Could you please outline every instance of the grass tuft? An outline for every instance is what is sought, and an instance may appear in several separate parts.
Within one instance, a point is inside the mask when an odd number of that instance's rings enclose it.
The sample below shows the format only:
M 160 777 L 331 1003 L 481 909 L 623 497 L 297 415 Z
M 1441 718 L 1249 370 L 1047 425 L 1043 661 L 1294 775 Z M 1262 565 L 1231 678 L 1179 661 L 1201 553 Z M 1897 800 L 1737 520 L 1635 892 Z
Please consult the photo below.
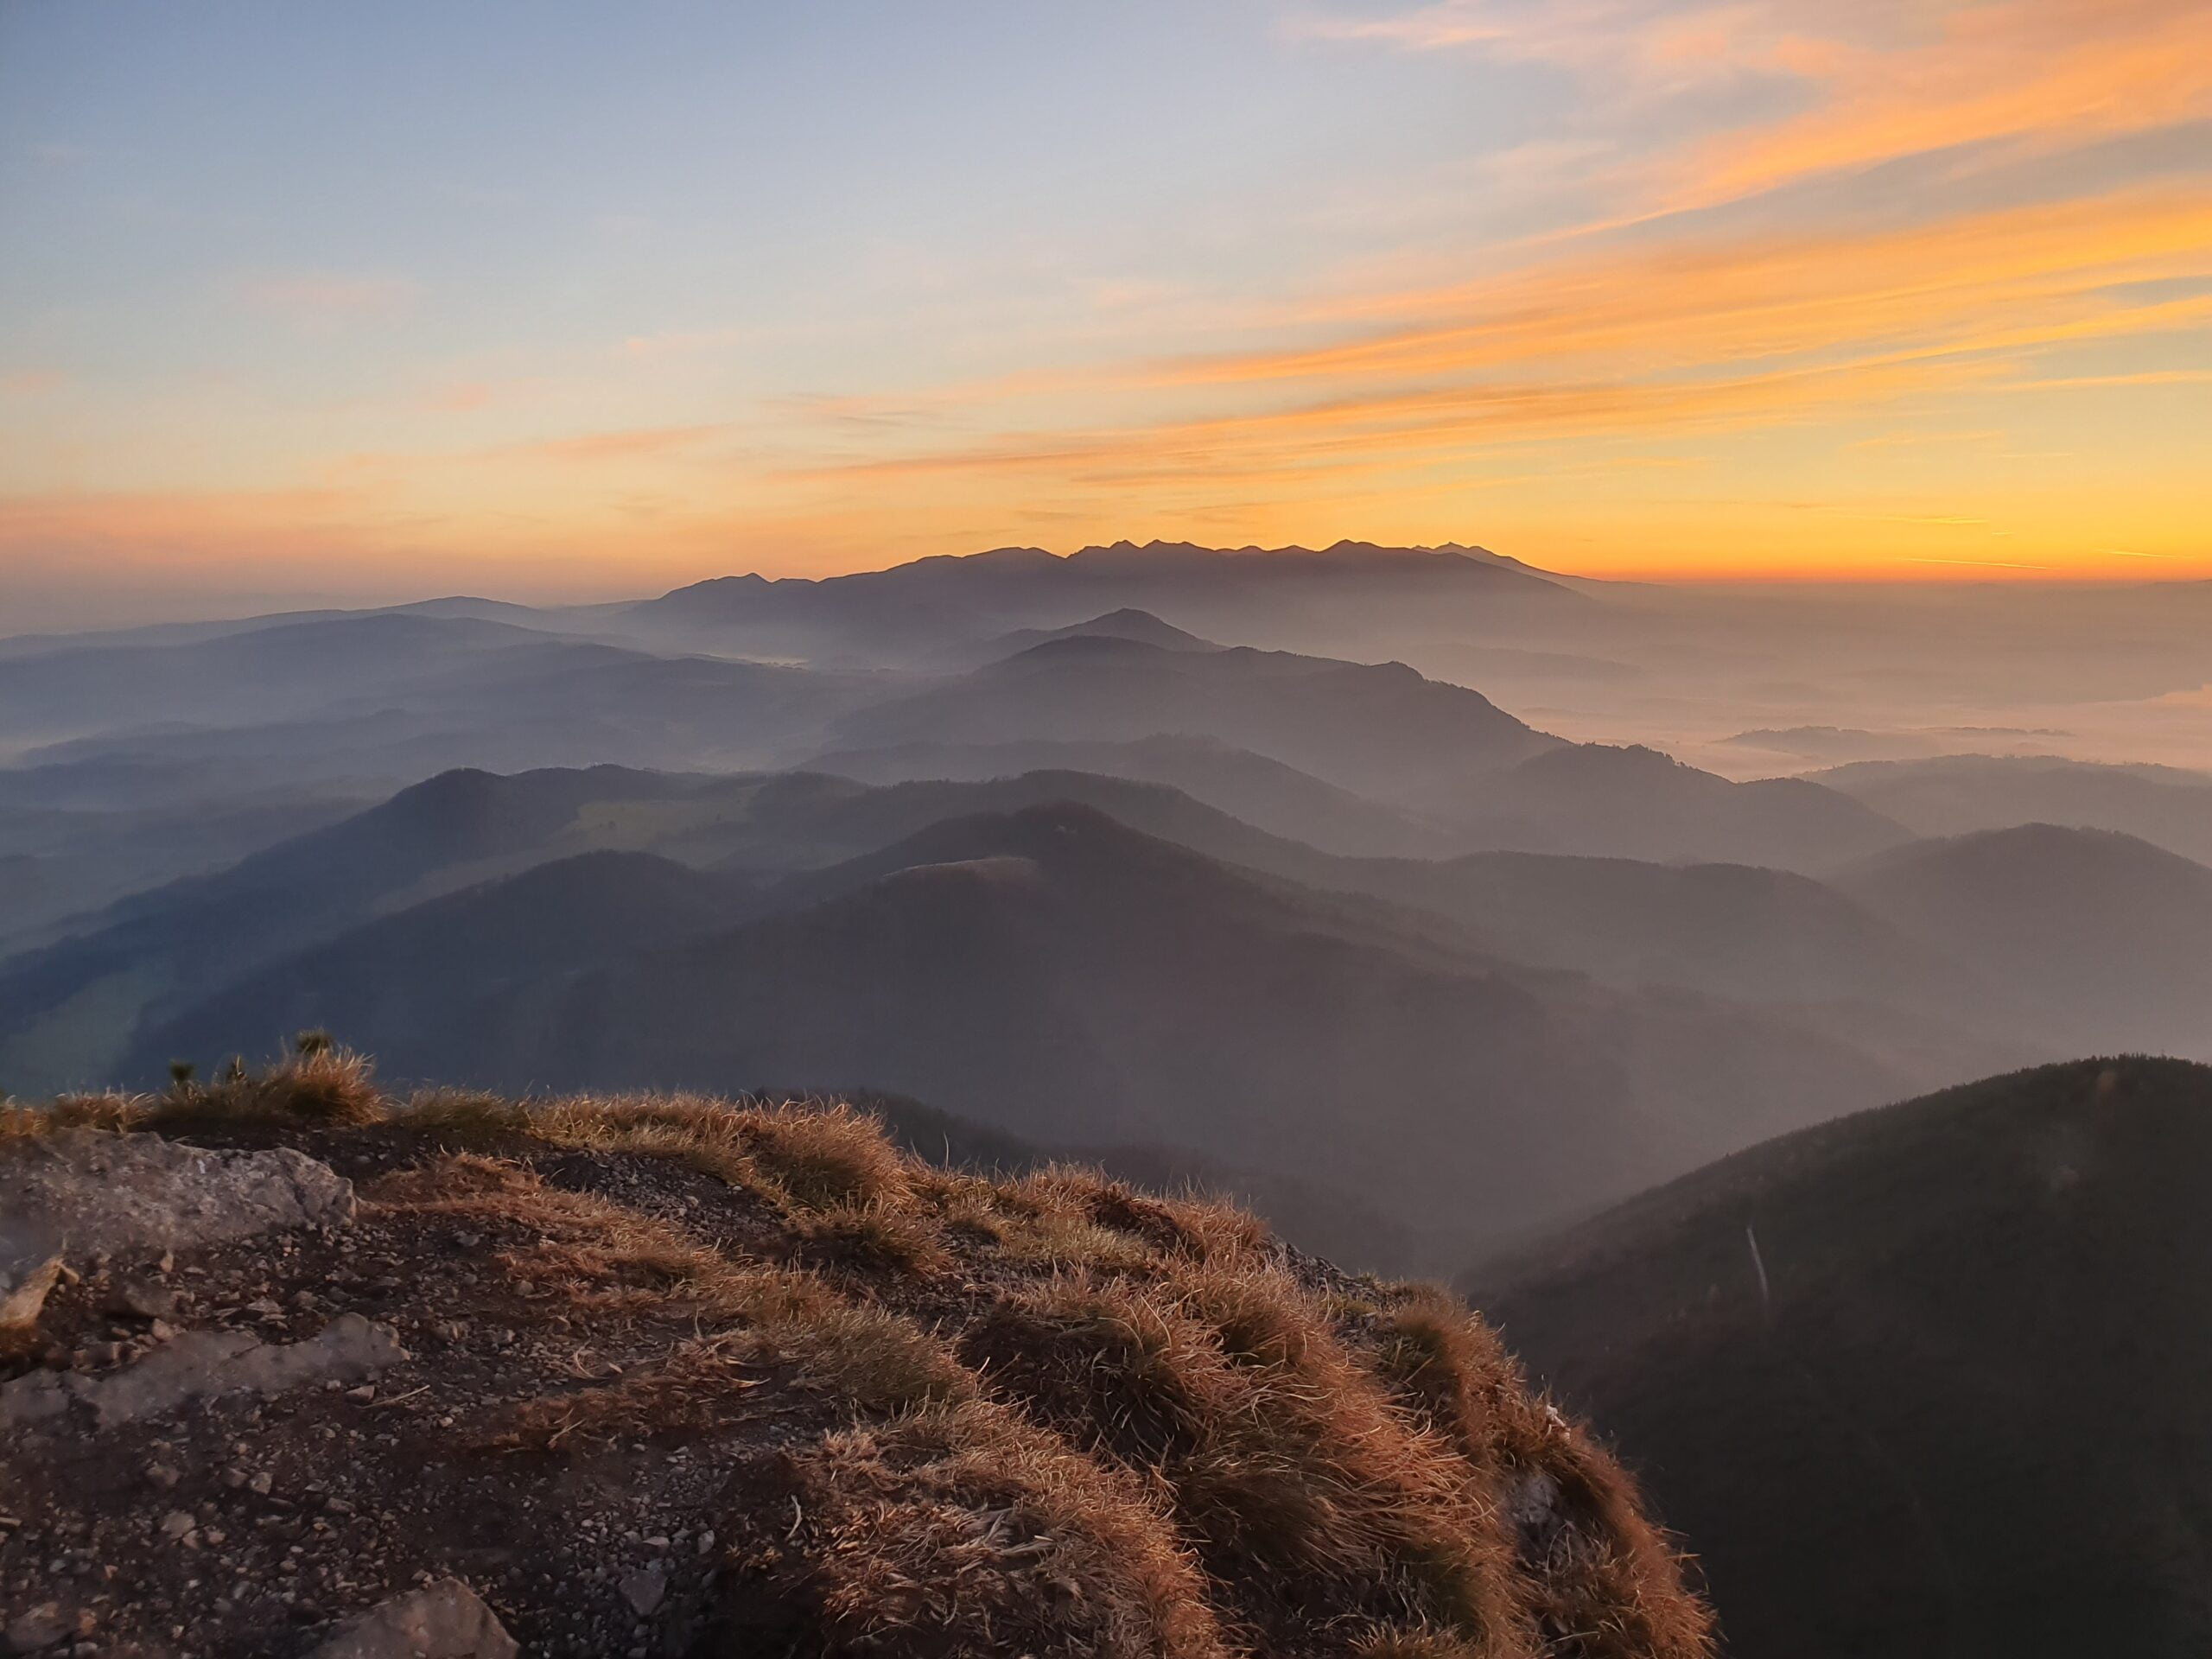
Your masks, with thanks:
M 1063 1442 L 988 1402 L 924 1410 L 893 1424 L 837 1433 L 779 1462 L 773 1477 L 784 1503 L 761 1503 L 756 1514 L 797 1518 L 750 1563 L 780 1584 L 783 1595 L 818 1607 L 828 1651 L 947 1656 L 1052 1652 L 1106 1659 L 1218 1659 L 1226 1653 L 1198 1569 L 1137 1481 L 1072 1453 Z
M 143 1117 L 138 1127 L 158 1128 L 226 1121 L 286 1120 L 330 1127 L 368 1125 L 385 1120 L 390 1106 L 375 1084 L 373 1064 L 367 1056 L 326 1042 L 319 1046 L 298 1048 L 258 1075 L 238 1074 L 231 1068 L 215 1084 L 202 1085 L 182 1078 Z
M 1681 1559 L 1642 1510 L 1633 1484 L 1619 1465 L 1548 1402 L 1535 1397 L 1491 1329 L 1446 1292 L 1413 1286 L 1380 1314 L 1376 1367 L 1423 1421 L 1449 1438 L 1471 1464 L 1490 1472 L 1509 1514 L 1519 1573 L 1515 1580 L 1523 1609 L 1561 1659 L 1701 1659 L 1712 1650 L 1710 1611 L 1681 1588 Z
M 1443 1440 L 1392 1410 L 1382 1389 L 1336 1339 L 1315 1304 L 1289 1274 L 1270 1266 L 1194 1263 L 1173 1266 L 1155 1282 L 1073 1274 L 1007 1295 L 970 1328 L 961 1351 L 1001 1392 L 1075 1443 L 1128 1468 L 1154 1471 L 1173 1494 L 1175 1512 L 1216 1580 L 1248 1586 L 1264 1613 L 1291 1624 L 1354 1611 L 1376 1622 L 1432 1624 L 1476 1642 L 1485 1656 L 1528 1653 L 1523 1624 L 1503 1586 L 1511 1562 L 1493 1504 Z

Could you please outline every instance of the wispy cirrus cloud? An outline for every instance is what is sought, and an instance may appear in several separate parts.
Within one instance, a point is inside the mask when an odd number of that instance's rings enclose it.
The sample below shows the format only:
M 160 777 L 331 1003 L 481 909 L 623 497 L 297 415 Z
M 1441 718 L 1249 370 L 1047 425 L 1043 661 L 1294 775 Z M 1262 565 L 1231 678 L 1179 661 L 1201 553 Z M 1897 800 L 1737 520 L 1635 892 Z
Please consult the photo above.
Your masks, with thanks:
M 1932 5 L 1880 3 L 1843 7 L 1794 0 L 1705 5 L 1668 0 L 1442 0 L 1383 16 L 1307 14 L 1291 26 L 1299 36 L 1557 67 L 1603 90 L 1604 100 L 1580 120 L 1633 125 L 1656 100 L 1707 98 L 1707 130 L 1648 170 L 1656 189 L 1648 211 L 1675 211 L 1738 199 L 1812 178 L 1967 146 L 1997 144 L 2038 153 L 2212 118 L 2212 11 L 2196 0 L 1955 0 Z M 1724 84 L 1764 86 L 1782 105 L 1740 109 L 1711 97 Z

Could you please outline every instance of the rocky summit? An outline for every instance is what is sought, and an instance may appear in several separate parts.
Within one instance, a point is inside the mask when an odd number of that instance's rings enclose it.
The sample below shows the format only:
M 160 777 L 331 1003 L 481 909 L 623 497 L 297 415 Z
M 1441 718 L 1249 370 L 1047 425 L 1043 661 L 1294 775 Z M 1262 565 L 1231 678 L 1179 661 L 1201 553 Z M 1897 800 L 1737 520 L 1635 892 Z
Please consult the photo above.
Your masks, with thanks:
M 1153 1197 L 1075 1167 L 998 1178 L 929 1165 L 893 1147 L 874 1120 L 836 1104 L 742 1105 L 670 1095 L 532 1103 L 448 1091 L 387 1100 L 355 1056 L 323 1050 L 257 1078 L 0 1109 L 0 1597 L 9 1652 L 120 1656 L 912 1655 L 1364 1656 L 1368 1659 L 1692 1659 L 1708 1651 L 1708 1618 L 1624 1475 L 1585 1433 L 1529 1391 L 1485 1325 L 1441 1291 L 1344 1274 L 1275 1241 L 1248 1214 L 1205 1197 Z

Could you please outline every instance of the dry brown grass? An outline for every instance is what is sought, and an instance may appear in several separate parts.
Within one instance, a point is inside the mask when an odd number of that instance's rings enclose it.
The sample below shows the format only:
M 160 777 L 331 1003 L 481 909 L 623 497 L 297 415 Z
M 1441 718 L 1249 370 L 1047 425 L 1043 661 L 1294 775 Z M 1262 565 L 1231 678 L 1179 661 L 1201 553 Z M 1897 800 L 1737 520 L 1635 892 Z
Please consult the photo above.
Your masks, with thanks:
M 62 1129 L 79 1128 L 122 1133 L 144 1126 L 156 1107 L 159 1096 L 111 1091 L 63 1095 L 40 1107 L 0 1101 L 0 1142 L 35 1137 Z
M 925 1410 L 891 1424 L 833 1433 L 783 1463 L 779 1473 L 791 1505 L 760 1505 L 767 1514 L 796 1516 L 791 1534 L 772 1544 L 759 1566 L 819 1611 L 826 1650 L 837 1653 L 896 1653 L 929 1659 L 1047 1653 L 1094 1659 L 1220 1659 L 1224 1650 L 1199 1572 L 1136 1480 L 1071 1452 L 1065 1444 L 989 1402 Z
M 1381 1314 L 1377 1365 L 1416 1412 L 1454 1440 L 1471 1464 L 1491 1471 L 1514 1523 L 1520 1600 L 1555 1653 L 1571 1659 L 1700 1659 L 1711 1651 L 1712 1622 L 1708 1610 L 1682 1589 L 1680 1557 L 1643 1512 L 1632 1481 L 1613 1459 L 1548 1403 L 1535 1396 L 1491 1331 L 1448 1294 L 1413 1287 Z
M 368 1125 L 385 1120 L 390 1106 L 375 1082 L 373 1063 L 367 1056 L 338 1046 L 317 1046 L 290 1052 L 262 1073 L 229 1076 L 209 1084 L 185 1081 L 156 1099 L 136 1127 L 160 1129 L 228 1121 L 278 1120 L 333 1127 Z
M 510 1427 L 512 1443 L 546 1446 L 577 1434 L 607 1436 L 705 1433 L 742 1412 L 736 1398 L 764 1367 L 788 1367 L 800 1385 L 834 1395 L 857 1411 L 893 1411 L 972 1395 L 975 1382 L 941 1340 L 893 1312 L 849 1300 L 817 1274 L 734 1260 L 683 1229 L 594 1196 L 549 1187 L 524 1164 L 461 1153 L 381 1179 L 364 1196 L 385 1211 L 508 1223 L 534 1242 L 494 1251 L 516 1284 L 543 1306 L 594 1318 L 648 1319 L 696 1333 L 674 1342 L 661 1362 L 613 1383 L 548 1395 L 522 1407 Z
M 803 1260 L 862 1274 L 892 1273 L 917 1277 L 931 1277 L 949 1268 L 953 1260 L 935 1220 L 922 1211 L 874 1202 L 862 1205 L 841 1204 L 822 1211 L 800 1214 L 792 1223 Z
M 162 1096 L 73 1096 L 42 1109 L 0 1106 L 0 1141 L 73 1124 L 121 1130 L 276 1118 L 330 1128 L 390 1124 L 446 1138 L 438 1154 L 365 1188 L 368 1215 L 466 1223 L 517 1294 L 518 1317 L 587 1337 L 540 1351 L 544 1389 L 492 1426 L 493 1444 L 550 1452 L 577 1440 L 720 1440 L 761 1480 L 763 1418 L 809 1424 L 773 1459 L 774 1517 L 738 1504 L 730 1530 L 748 1541 L 733 1565 L 811 1620 L 808 1651 L 960 1656 L 1016 1652 L 1211 1659 L 1233 1652 L 1394 1659 L 1706 1659 L 1711 1624 L 1618 1465 L 1529 1389 L 1488 1328 L 1444 1293 L 1417 1287 L 1306 1288 L 1253 1217 L 1216 1198 L 1143 1195 L 1092 1170 L 1053 1166 L 1007 1181 L 932 1169 L 893 1147 L 876 1119 L 837 1104 L 739 1104 L 683 1094 L 581 1096 L 526 1104 L 462 1090 L 386 1103 L 365 1058 L 316 1042 L 260 1076 L 181 1085 Z M 744 1240 L 766 1260 L 603 1196 L 548 1184 L 539 1147 L 673 1160 L 736 1188 L 715 1237 Z M 700 1184 L 648 1180 L 644 1187 L 692 1214 Z M 642 1172 L 626 1166 L 610 1190 L 631 1192 Z
M 518 1133 L 556 1147 L 675 1158 L 736 1186 L 760 1192 L 794 1213 L 872 1210 L 886 1214 L 908 1207 L 918 1166 L 889 1143 L 877 1118 L 837 1102 L 788 1102 L 770 1105 L 741 1105 L 705 1096 L 656 1093 L 566 1096 L 526 1106 L 467 1090 L 440 1090 L 417 1096 L 401 1114 L 402 1121 L 425 1129 Z
M 1436 1630 L 1383 1629 L 1372 1631 L 1356 1639 L 1351 1649 L 1357 1659 L 1478 1659 L 1478 1650 L 1456 1635 Z
M 1177 1265 L 1154 1283 L 1071 1275 L 1007 1296 L 969 1329 L 961 1351 L 999 1389 L 1077 1444 L 1129 1468 L 1150 1471 L 1173 1492 L 1176 1516 L 1216 1579 L 1236 1586 L 1261 1624 L 1284 1629 L 1352 1615 L 1402 1625 L 1431 1622 L 1466 1639 L 1484 1656 L 1531 1652 L 1506 1585 L 1511 1562 L 1491 1503 L 1443 1439 L 1393 1411 L 1377 1382 L 1343 1349 L 1306 1293 L 1278 1268 L 1243 1263 Z

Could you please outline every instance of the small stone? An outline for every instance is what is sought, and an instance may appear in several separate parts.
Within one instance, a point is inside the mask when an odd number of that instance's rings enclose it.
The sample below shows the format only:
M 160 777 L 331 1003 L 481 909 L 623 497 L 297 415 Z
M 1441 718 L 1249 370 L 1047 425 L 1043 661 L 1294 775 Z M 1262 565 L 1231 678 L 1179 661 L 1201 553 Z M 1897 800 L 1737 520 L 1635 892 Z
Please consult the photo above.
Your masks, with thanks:
M 191 1514 L 183 1510 L 171 1510 L 164 1517 L 160 1525 L 160 1533 L 164 1539 L 173 1541 L 178 1541 L 194 1529 L 197 1522 Z
M 697 1541 L 697 1552 L 702 1557 L 709 1554 L 714 1548 L 716 1539 L 716 1534 L 710 1529 L 702 1533 Z
M 417 1573 L 418 1579 L 425 1581 L 423 1589 L 392 1598 L 343 1625 L 315 1651 L 310 1659 L 409 1659 L 410 1656 L 436 1655 L 442 1659 L 515 1659 L 518 1649 L 488 1606 L 467 1586 L 454 1579 L 431 1580 L 427 1573 Z
M 657 1566 L 640 1569 L 625 1575 L 620 1582 L 619 1587 L 625 1599 L 640 1617 L 649 1616 L 659 1606 L 666 1592 L 667 1580 L 665 1573 Z
M 655 1535 L 645 1538 L 643 1541 L 647 1548 L 658 1550 L 664 1550 L 670 1548 L 671 1541 L 666 1535 Z
M 65 1615 L 58 1602 L 48 1602 L 35 1606 L 11 1620 L 5 1630 L 10 1650 L 18 1654 L 30 1654 L 54 1644 L 70 1634 L 74 1627 L 74 1619 Z
M 100 1312 L 109 1316 L 149 1321 L 171 1319 L 177 1313 L 180 1297 L 178 1291 L 131 1279 L 116 1284 L 102 1300 Z
M 145 1471 L 146 1478 L 156 1486 L 164 1490 L 175 1489 L 181 1478 L 180 1471 L 165 1463 L 156 1462 L 149 1465 Z
M 376 1395 L 374 1385 L 364 1384 L 346 1391 L 346 1397 L 353 1402 L 365 1404 L 373 1401 Z
M 247 1485 L 256 1495 L 267 1496 L 273 1491 L 273 1477 L 267 1470 L 255 1471 L 248 1479 Z
M 165 1319 L 156 1319 L 151 1322 L 149 1333 L 156 1343 L 164 1343 L 173 1340 L 178 1333 L 176 1328 Z

